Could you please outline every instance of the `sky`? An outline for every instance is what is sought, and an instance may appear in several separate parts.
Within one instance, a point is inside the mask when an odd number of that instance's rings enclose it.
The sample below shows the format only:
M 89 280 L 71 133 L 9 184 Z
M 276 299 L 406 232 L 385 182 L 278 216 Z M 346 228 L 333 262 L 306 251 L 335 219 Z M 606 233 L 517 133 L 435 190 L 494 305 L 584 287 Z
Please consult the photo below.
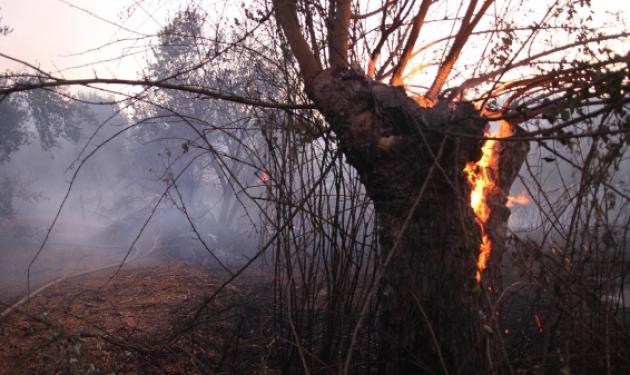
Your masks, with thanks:
M 0 52 L 5 54 L 37 65 L 45 70 L 62 73 L 66 78 L 81 78 L 92 77 L 96 74 L 100 78 L 110 77 L 135 79 L 147 60 L 147 47 L 150 40 L 146 35 L 154 35 L 175 10 L 185 4 L 186 0 L 0 0 L 0 24 L 12 27 L 14 31 L 6 36 L 0 36 Z M 209 17 L 218 17 L 226 13 L 225 8 L 230 6 L 238 8 L 241 2 L 220 0 L 191 0 L 196 3 L 200 3 L 208 11 Z M 625 10 L 629 13 L 624 1 L 614 1 L 595 5 L 601 10 Z M 0 57 L 0 71 L 16 68 L 16 63 Z M 527 4 L 533 7 L 549 0 L 530 0 Z M 111 62 L 102 63 L 104 59 Z
M 66 78 L 93 77 L 96 73 L 97 77 L 135 78 L 144 65 L 147 57 L 147 35 L 154 35 L 178 2 L 163 0 L 140 1 L 120 0 L 0 0 L 0 14 L 2 24 L 10 27 L 14 30 L 8 35 L 0 38 L 0 51 L 5 54 L 34 64 L 46 70 L 62 73 Z M 16 64 L 5 59 L 0 59 L 0 70 L 15 68 Z M 112 60 L 104 63 L 103 60 Z

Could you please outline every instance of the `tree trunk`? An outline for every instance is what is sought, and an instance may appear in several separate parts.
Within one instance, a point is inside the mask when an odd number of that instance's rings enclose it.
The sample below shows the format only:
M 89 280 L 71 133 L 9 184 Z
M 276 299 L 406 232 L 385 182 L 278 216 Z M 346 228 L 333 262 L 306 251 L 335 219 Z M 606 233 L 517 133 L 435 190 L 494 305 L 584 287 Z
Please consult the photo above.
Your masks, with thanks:
M 480 291 L 474 279 L 480 238 L 479 229 L 469 204 L 470 189 L 462 172 L 467 162 L 479 160 L 481 151 L 483 131 L 487 124 L 469 104 L 448 105 L 441 103 L 432 108 L 422 108 L 401 89 L 365 79 L 361 73 L 350 70 L 329 70 L 317 74 L 308 92 L 338 137 L 339 144 L 347 160 L 357 171 L 376 210 L 384 262 L 396 242 L 396 248 L 385 268 L 379 291 L 380 308 L 380 373 L 399 374 L 426 372 L 481 372 L 490 368 L 483 328 L 485 316 Z M 522 159 L 514 158 L 512 169 L 518 171 Z M 508 215 L 492 218 L 505 224 Z M 419 202 L 414 212 L 409 212 L 418 198 Z M 506 182 L 512 183 L 514 176 L 506 176 Z

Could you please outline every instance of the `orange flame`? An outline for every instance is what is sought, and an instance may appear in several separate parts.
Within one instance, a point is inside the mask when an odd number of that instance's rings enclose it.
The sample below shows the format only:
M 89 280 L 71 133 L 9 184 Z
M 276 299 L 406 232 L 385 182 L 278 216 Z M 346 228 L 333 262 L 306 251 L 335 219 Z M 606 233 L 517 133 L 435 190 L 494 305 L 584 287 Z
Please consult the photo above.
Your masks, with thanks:
M 507 199 L 506 207 L 511 208 L 516 205 L 526 205 L 529 203 L 529 199 L 525 193 L 523 192 L 522 192 L 516 196 L 508 196 L 508 201 Z
M 464 170 L 471 188 L 470 199 L 470 203 L 481 231 L 481 241 L 475 278 L 478 283 L 481 281 L 481 275 L 487 266 L 488 261 L 492 252 L 492 242 L 486 230 L 486 225 L 489 219 L 491 211 L 488 201 L 488 196 L 492 193 L 496 192 L 498 188 L 496 182 L 498 178 L 499 170 L 497 152 L 498 154 L 498 144 L 496 140 L 486 140 L 482 147 L 482 155 L 479 161 L 466 163 Z M 491 137 L 505 137 L 511 135 L 511 127 L 507 122 L 501 121 L 499 131 L 491 134 L 487 132 L 483 135 Z

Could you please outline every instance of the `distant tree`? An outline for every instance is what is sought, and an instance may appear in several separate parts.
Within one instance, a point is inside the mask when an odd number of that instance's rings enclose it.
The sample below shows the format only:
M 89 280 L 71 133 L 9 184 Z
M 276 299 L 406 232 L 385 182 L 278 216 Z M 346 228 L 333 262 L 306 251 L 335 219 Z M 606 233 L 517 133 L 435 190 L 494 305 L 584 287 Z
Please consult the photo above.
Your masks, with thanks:
M 43 149 L 49 149 L 58 145 L 59 139 L 66 139 L 76 142 L 80 136 L 80 123 L 90 118 L 88 110 L 82 105 L 75 102 L 44 91 L 34 91 L 0 98 L 0 165 L 9 161 L 13 153 L 36 138 Z M 0 171 L 0 182 L 3 187 L 0 197 L 0 220 L 8 217 L 13 214 L 13 200 L 15 196 L 16 182 Z M 28 80 L 28 75 L 14 77 L 12 73 L 7 72 L 0 76 L 0 85 L 4 87 Z M 8 26 L 0 24 L 0 37 L 8 34 L 13 30 Z
M 136 120 L 151 119 L 147 124 L 133 131 L 133 136 L 147 145 L 138 149 L 140 161 L 149 148 L 155 158 L 153 162 L 155 172 L 168 172 L 171 176 L 179 175 L 176 183 L 184 198 L 193 204 L 191 209 L 198 214 L 204 213 L 212 224 L 212 231 L 218 234 L 228 242 L 234 239 L 230 232 L 242 226 L 239 222 L 245 214 L 243 206 L 247 190 L 256 183 L 256 170 L 262 164 L 258 154 L 262 139 L 257 126 L 258 120 L 254 110 L 226 102 L 209 106 L 205 99 L 200 99 L 197 95 L 179 90 L 159 90 L 147 94 L 144 100 L 135 105 Z M 231 51 L 217 57 L 213 65 L 203 63 L 214 46 L 223 43 L 228 43 L 229 35 L 216 34 L 210 42 L 205 29 L 205 14 L 199 8 L 189 7 L 179 12 L 160 31 L 157 44 L 153 49 L 154 61 L 149 64 L 145 75 L 153 80 L 167 82 L 176 86 L 189 85 L 193 86 L 218 87 L 244 95 L 254 89 L 259 93 L 265 89 L 261 81 L 256 85 L 255 79 L 259 79 L 249 65 L 238 61 Z M 208 192 L 208 186 L 217 186 L 212 195 L 218 197 L 217 202 L 202 204 L 204 197 L 199 195 L 200 191 Z
M 0 35 L 5 35 L 9 34 L 12 30 L 9 26 L 0 24 Z M 0 17 L 0 22 L 2 21 L 2 17 Z M 2 9 L 3 8 L 0 8 L 0 12 Z
M 0 156 L 0 165 L 7 163 L 11 160 L 11 156 L 22 147 L 34 141 L 38 141 L 42 149 L 49 150 L 59 146 L 60 140 L 64 139 L 75 143 L 79 141 L 81 133 L 81 124 L 92 120 L 93 118 L 88 108 L 83 104 L 42 91 L 34 91 L 6 98 L 0 102 Z M 12 213 L 17 181 L 1 172 L 0 176 L 5 187 L 2 194 L 2 209 L 0 213 L 0 218 L 6 218 Z

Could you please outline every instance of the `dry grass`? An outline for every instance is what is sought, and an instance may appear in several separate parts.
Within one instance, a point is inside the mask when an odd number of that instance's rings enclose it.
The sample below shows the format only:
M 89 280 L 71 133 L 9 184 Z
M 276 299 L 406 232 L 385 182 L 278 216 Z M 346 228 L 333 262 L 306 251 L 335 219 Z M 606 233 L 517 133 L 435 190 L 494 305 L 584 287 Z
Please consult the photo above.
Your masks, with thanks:
M 110 283 L 106 283 L 113 270 L 104 270 L 65 281 L 49 288 L 0 322 L 0 364 L 0 374 L 74 373 L 78 374 L 143 373 L 238 373 L 246 370 L 261 370 L 261 354 L 267 341 L 263 331 L 266 311 L 261 308 L 262 289 L 270 282 L 265 275 L 249 275 L 232 285 L 206 309 L 192 329 L 177 331 L 190 317 L 202 300 L 201 296 L 208 295 L 220 285 L 227 275 L 218 271 L 212 272 L 199 266 L 178 262 L 170 262 L 123 269 Z

